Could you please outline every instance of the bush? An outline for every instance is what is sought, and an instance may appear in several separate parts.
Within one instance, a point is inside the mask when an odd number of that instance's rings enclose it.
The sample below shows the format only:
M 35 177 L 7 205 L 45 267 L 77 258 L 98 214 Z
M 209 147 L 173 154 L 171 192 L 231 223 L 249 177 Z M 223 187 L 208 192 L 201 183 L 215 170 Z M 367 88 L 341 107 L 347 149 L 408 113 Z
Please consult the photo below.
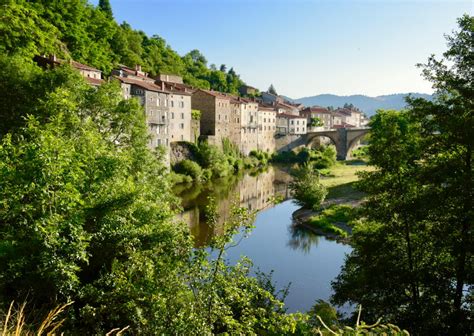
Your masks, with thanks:
M 194 180 L 196 181 L 200 181 L 202 177 L 202 170 L 201 168 L 196 162 L 189 160 L 186 159 L 174 165 L 173 170 L 177 173 L 189 176 Z
M 315 170 L 313 166 L 309 164 L 306 164 L 293 172 L 294 179 L 290 186 L 296 203 L 301 206 L 310 209 L 317 210 L 327 194 L 327 190 L 319 181 L 319 173 Z
M 169 175 L 170 179 L 170 183 L 173 185 L 179 184 L 190 183 L 193 181 L 193 178 L 190 176 L 177 173 L 171 171 Z

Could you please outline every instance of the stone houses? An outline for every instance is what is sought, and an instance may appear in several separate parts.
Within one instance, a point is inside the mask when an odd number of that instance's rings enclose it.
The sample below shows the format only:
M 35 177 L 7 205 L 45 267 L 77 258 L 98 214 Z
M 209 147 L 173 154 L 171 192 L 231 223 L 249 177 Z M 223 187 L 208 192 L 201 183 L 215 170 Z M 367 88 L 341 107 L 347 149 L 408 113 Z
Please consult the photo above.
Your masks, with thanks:
M 260 105 L 258 108 L 258 122 L 259 126 L 258 131 L 258 142 L 257 149 L 271 153 L 275 151 L 275 143 L 276 121 L 277 111 L 273 108 Z
M 241 143 L 240 150 L 242 154 L 247 155 L 253 150 L 258 149 L 259 137 L 259 103 L 252 99 L 245 99 L 241 99 L 246 103 L 242 105 L 241 114 L 241 127 L 240 131 L 241 135 Z
M 230 133 L 229 140 L 237 146 L 241 151 L 241 145 L 242 137 L 241 133 L 243 112 L 244 108 L 246 108 L 246 104 L 240 98 L 236 97 L 232 97 L 230 101 L 231 109 L 231 116 L 229 124 L 230 129 Z
M 308 128 L 314 131 L 319 131 L 331 129 L 333 124 L 333 115 L 328 109 L 321 107 L 316 106 L 314 107 L 308 107 L 302 110 L 300 114 L 307 118 L 307 122 Z M 314 127 L 310 126 L 312 118 L 319 118 L 323 125 L 319 127 Z
M 340 122 L 334 122 L 333 125 L 349 127 L 360 127 L 361 125 L 361 120 L 362 112 L 361 112 L 357 110 L 345 108 L 339 108 L 334 111 L 334 115 L 339 117 L 340 118 Z
M 232 110 L 231 103 L 232 97 L 221 92 L 199 89 L 192 94 L 192 109 L 196 109 L 201 111 L 200 131 L 201 136 L 206 136 L 209 142 L 219 147 L 223 146 L 221 141 L 225 138 L 230 139 L 232 134 L 231 125 Z
M 159 74 L 156 79 L 157 81 L 178 84 L 184 84 L 183 81 L 182 77 L 177 75 L 171 74 Z
M 149 81 L 133 79 L 134 78 L 114 76 L 113 78 L 120 82 L 124 98 L 127 99 L 134 97 L 138 99 L 140 103 L 144 108 L 150 136 L 149 143 L 150 149 L 159 146 L 169 147 L 169 143 L 170 141 L 168 132 L 169 118 L 169 104 L 168 100 L 169 94 L 159 86 Z
M 282 113 L 276 115 L 277 130 L 278 134 L 283 135 L 302 135 L 307 133 L 307 119 L 303 116 L 287 114 Z
M 105 82 L 102 78 L 102 72 L 99 70 L 93 67 L 71 60 L 68 61 L 57 58 L 56 55 L 45 56 L 41 56 L 37 55 L 33 59 L 38 65 L 44 68 L 52 68 L 59 65 L 69 63 L 73 67 L 79 71 L 82 76 L 86 79 L 89 84 L 93 86 L 98 86 Z
M 246 85 L 242 85 L 238 90 L 241 95 L 244 96 L 252 96 L 258 93 L 258 91 L 256 88 Z
M 124 97 L 128 99 L 132 97 L 137 97 L 144 108 L 150 135 L 150 147 L 154 148 L 158 146 L 162 146 L 168 149 L 171 142 L 184 141 L 193 141 L 191 129 L 192 118 L 191 115 L 191 93 L 184 89 L 178 88 L 164 81 L 157 82 L 146 73 L 142 71 L 140 65 L 133 69 L 121 65 L 119 69 L 113 70 L 113 78 L 120 81 Z
M 283 102 L 278 102 L 273 104 L 275 107 L 279 115 L 280 114 L 286 114 L 293 115 L 297 116 L 300 115 L 300 112 L 296 106 Z

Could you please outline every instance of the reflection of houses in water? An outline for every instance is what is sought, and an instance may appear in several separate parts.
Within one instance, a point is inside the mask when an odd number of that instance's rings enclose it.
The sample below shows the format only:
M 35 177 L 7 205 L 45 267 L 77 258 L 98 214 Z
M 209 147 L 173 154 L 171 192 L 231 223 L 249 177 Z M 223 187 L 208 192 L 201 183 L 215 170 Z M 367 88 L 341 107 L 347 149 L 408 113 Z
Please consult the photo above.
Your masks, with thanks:
M 231 185 L 225 190 L 216 191 L 214 185 L 202 192 L 184 205 L 186 210 L 177 218 L 187 223 L 193 236 L 195 237 L 196 246 L 203 246 L 215 235 L 223 235 L 224 223 L 230 218 L 232 207 L 237 206 L 253 211 L 257 211 L 262 210 L 274 204 L 275 197 L 286 199 L 289 198 L 288 182 L 291 180 L 288 174 L 276 168 L 269 167 L 269 169 L 254 176 L 247 174 L 242 177 L 236 184 Z M 216 202 L 218 218 L 216 227 L 212 228 L 207 223 L 205 211 L 208 203 L 207 196 L 213 196 Z

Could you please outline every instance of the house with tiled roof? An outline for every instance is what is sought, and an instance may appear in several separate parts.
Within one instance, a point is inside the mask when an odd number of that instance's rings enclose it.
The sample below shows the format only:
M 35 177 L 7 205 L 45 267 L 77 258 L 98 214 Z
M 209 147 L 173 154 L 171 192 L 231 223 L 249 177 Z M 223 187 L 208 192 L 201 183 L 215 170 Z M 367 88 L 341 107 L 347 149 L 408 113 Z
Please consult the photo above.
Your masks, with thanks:
M 192 141 L 191 122 L 192 124 L 191 109 L 191 93 L 185 89 L 181 89 L 163 82 L 157 83 L 137 66 L 135 70 L 121 65 L 119 68 L 114 70 L 112 78 L 120 82 L 123 94 L 126 99 L 134 97 L 138 99 L 141 104 L 144 108 L 150 136 L 149 146 L 152 148 L 159 146 L 169 148 L 170 143 L 181 141 Z
M 334 111 L 334 120 L 333 125 L 339 125 L 344 124 L 344 123 L 352 126 L 353 127 L 359 127 L 361 126 L 361 122 L 362 112 L 358 110 L 354 109 L 343 108 L 339 108 Z
M 259 90 L 254 87 L 247 85 L 241 85 L 238 90 L 241 95 L 244 96 L 252 96 L 257 94 Z
M 258 140 L 258 149 L 263 151 L 270 152 L 270 153 L 275 151 L 275 141 L 276 125 L 276 121 L 277 111 L 275 107 L 260 104 L 258 108 L 258 121 L 259 125 Z
M 93 86 L 98 86 L 105 82 L 102 78 L 102 73 L 99 69 L 77 62 L 73 60 L 63 60 L 56 57 L 56 55 L 44 56 L 40 56 L 38 55 L 34 57 L 34 61 L 40 66 L 44 68 L 52 68 L 67 63 L 80 72 L 80 73 L 86 80 L 89 84 Z
M 201 111 L 200 132 L 201 136 L 205 136 L 209 142 L 219 147 L 222 145 L 222 140 L 225 138 L 230 139 L 232 132 L 231 128 L 232 126 L 231 120 L 232 116 L 232 112 L 231 101 L 233 97 L 217 91 L 199 89 L 192 93 L 192 108 Z
M 314 131 L 326 130 L 331 129 L 332 125 L 332 115 L 330 111 L 326 108 L 318 106 L 314 106 L 312 107 L 308 107 L 304 109 L 300 112 L 301 115 L 307 118 L 308 127 L 310 127 Z M 312 127 L 311 124 L 313 118 L 317 118 L 321 121 L 323 125 L 318 127 Z
M 284 135 L 302 135 L 307 133 L 307 117 L 297 115 L 282 113 L 276 115 L 276 122 L 277 134 Z

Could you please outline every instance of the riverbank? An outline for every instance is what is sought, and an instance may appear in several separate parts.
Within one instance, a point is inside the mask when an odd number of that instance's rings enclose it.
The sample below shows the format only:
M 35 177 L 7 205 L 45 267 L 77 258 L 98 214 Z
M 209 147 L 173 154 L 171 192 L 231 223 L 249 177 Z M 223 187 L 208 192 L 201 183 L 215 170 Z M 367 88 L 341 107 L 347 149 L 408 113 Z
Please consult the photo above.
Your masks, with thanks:
M 324 236 L 329 239 L 333 239 L 343 243 L 347 243 L 352 232 L 352 228 L 350 222 L 355 219 L 356 208 L 362 204 L 365 194 L 355 188 L 355 184 L 358 179 L 357 171 L 371 171 L 375 168 L 366 165 L 364 161 L 348 161 L 346 162 L 339 162 L 330 169 L 324 171 L 320 181 L 328 190 L 326 200 L 322 203 L 321 210 L 315 211 L 310 209 L 300 208 L 293 213 L 293 217 L 294 225 L 309 230 L 315 234 Z

